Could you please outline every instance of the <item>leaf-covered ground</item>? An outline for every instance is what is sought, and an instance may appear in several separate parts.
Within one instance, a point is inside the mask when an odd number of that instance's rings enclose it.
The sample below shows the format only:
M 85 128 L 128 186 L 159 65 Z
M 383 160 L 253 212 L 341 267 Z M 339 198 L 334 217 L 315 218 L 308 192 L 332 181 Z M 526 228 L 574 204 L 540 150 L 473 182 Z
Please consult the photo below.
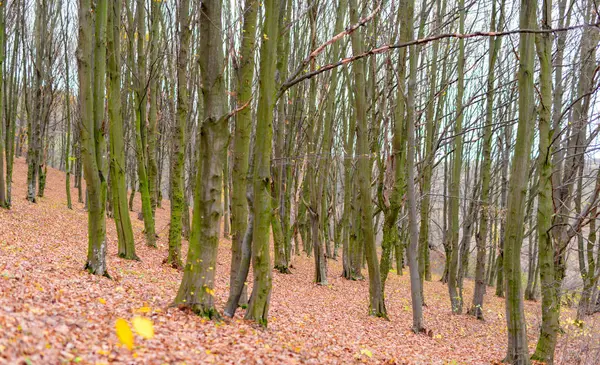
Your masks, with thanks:
M 491 289 L 486 298 L 484 323 L 466 315 L 455 316 L 451 314 L 446 286 L 436 281 L 425 283 L 425 297 L 428 305 L 424 310 L 426 327 L 434 332 L 432 337 L 412 334 L 410 297 L 408 277 L 391 274 L 386 287 L 389 321 L 367 317 L 368 282 L 341 280 L 341 262 L 329 261 L 329 286 L 322 287 L 312 284 L 313 266 L 310 258 L 294 257 L 293 275 L 274 274 L 269 326 L 265 331 L 243 320 L 243 309 L 231 320 L 219 323 L 207 321 L 192 314 L 169 306 L 177 290 L 182 273 L 161 263 L 167 254 L 168 201 L 157 212 L 158 249 L 145 248 L 142 231 L 143 223 L 137 219 L 137 212 L 132 213 L 138 253 L 142 262 L 125 261 L 116 256 L 116 234 L 112 220 L 107 221 L 109 248 L 107 262 L 113 280 L 90 275 L 83 270 L 87 246 L 87 215 L 80 203 L 74 203 L 74 210 L 66 209 L 63 173 L 49 168 L 45 197 L 34 205 L 25 200 L 26 165 L 22 158 L 15 162 L 12 210 L 0 210 L 0 363 L 55 364 L 72 362 L 86 364 L 119 363 L 163 364 L 236 363 L 242 364 L 321 363 L 472 364 L 497 363 L 504 355 L 506 336 L 503 299 L 494 297 Z M 557 355 L 559 364 L 600 364 L 600 317 L 587 319 L 583 331 L 572 325 L 573 310 L 565 310 L 563 314 L 565 334 L 561 338 Z M 153 339 L 136 338 L 132 351 L 119 344 L 114 324 L 120 318 L 130 321 L 133 316 L 148 317 L 154 324 Z M 219 252 L 215 295 L 218 308 L 222 310 L 228 290 L 230 240 L 222 239 Z M 531 351 L 535 343 L 540 321 L 539 302 L 525 302 Z M 466 280 L 465 299 L 470 303 L 473 283 Z

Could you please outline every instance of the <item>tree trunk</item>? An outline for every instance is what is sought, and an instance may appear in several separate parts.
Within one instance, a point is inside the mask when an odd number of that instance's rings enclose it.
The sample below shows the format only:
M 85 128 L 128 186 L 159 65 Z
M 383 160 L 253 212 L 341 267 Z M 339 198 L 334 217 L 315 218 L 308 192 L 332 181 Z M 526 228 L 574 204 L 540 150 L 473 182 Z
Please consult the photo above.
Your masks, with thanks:
M 4 18 L 5 8 L 4 1 L 0 5 L 0 208 L 6 208 L 8 207 L 6 199 L 6 185 L 4 171 L 5 143 L 5 133 L 4 129 L 5 123 L 3 117 L 2 119 L 4 107 L 3 103 L 5 99 L 4 96 L 4 60 L 5 56 L 4 53 L 5 23 Z
M 105 210 L 106 192 L 106 180 L 104 166 L 104 133 L 103 124 L 104 102 L 104 82 L 106 62 L 106 42 L 107 0 L 98 0 L 94 12 L 91 11 L 91 2 L 87 0 L 79 0 L 79 40 L 77 53 L 80 97 L 81 139 L 81 153 L 88 194 L 88 251 L 85 269 L 93 274 L 108 276 L 105 258 L 107 252 Z M 92 75 L 92 44 L 94 48 L 94 75 Z M 95 35 L 91 33 L 92 28 L 95 23 Z
M 489 47 L 487 88 L 486 99 L 486 114 L 484 131 L 483 152 L 483 159 L 481 169 L 481 220 L 478 233 L 476 235 L 477 256 L 476 260 L 475 279 L 475 285 L 472 305 L 468 313 L 473 315 L 478 319 L 483 320 L 483 301 L 486 288 L 485 271 L 486 241 L 490 219 L 490 192 L 491 170 L 492 131 L 493 117 L 493 104 L 495 92 L 494 88 L 495 80 L 495 68 L 498 52 L 501 47 L 502 38 L 490 37 L 488 41 Z M 490 26 L 490 32 L 496 32 L 496 2 L 493 2 L 492 7 Z M 502 27 L 504 23 L 504 0 L 500 6 L 500 18 L 498 22 Z
M 146 83 L 146 60 L 144 42 L 146 36 L 137 36 L 137 71 L 135 97 L 136 110 L 135 127 L 136 150 L 138 169 L 139 190 L 141 195 L 142 205 L 142 209 L 146 239 L 146 245 L 150 247 L 156 247 L 155 225 L 152 210 L 151 199 L 149 191 L 149 183 L 146 162 L 147 157 L 146 154 L 145 134 L 147 114 L 146 109 L 147 102 Z M 137 24 L 137 34 L 146 35 L 145 18 L 145 4 L 143 0 L 137 0 L 136 20 Z
M 394 112 L 394 124 L 392 142 L 392 164 L 394 171 L 394 179 L 391 194 L 389 198 L 389 206 L 384 212 L 383 234 L 381 264 L 381 274 L 382 290 L 385 290 L 385 284 L 390 267 L 390 258 L 392 249 L 396 249 L 397 256 L 403 257 L 402 249 L 398 250 L 403 242 L 399 242 L 397 225 L 398 215 L 400 211 L 405 192 L 406 182 L 405 170 L 406 162 L 406 135 L 405 131 L 406 123 L 405 117 L 406 107 L 406 89 L 405 84 L 407 61 L 407 48 L 403 48 L 399 50 L 398 72 L 398 83 L 403 87 L 398 87 L 397 96 L 397 101 Z M 400 42 L 408 42 L 411 38 L 412 27 L 407 26 L 414 21 L 409 17 L 408 12 L 399 12 L 400 22 L 403 26 L 400 29 Z M 408 5 L 405 1 L 400 4 L 401 8 Z M 400 275 L 402 268 L 398 266 L 397 271 Z
M 505 361 L 511 364 L 529 364 L 529 359 L 521 277 L 521 249 L 523 237 L 523 226 L 529 166 L 529 161 L 535 117 L 533 88 L 534 44 L 534 34 L 520 33 L 519 54 L 520 59 L 518 80 L 519 100 L 518 107 L 519 112 L 517 136 L 511 168 L 506 223 L 504 255 L 504 260 L 503 264 L 506 283 L 506 313 L 508 340 L 507 355 Z M 521 0 L 520 17 L 520 29 L 533 29 L 536 25 L 536 14 L 537 4 L 535 0 Z
M 375 242 L 371 197 L 371 169 L 368 139 L 365 94 L 365 69 L 364 60 L 359 60 L 353 63 L 353 70 L 355 78 L 355 102 L 357 125 L 356 131 L 357 137 L 357 155 L 358 159 L 357 166 L 359 190 L 360 194 L 359 199 L 361 207 L 361 232 L 364 245 L 369 275 L 369 294 L 370 299 L 369 314 L 378 317 L 387 317 L 387 312 L 385 306 Z M 363 41 L 359 30 L 351 34 L 352 49 L 354 54 L 362 54 Z M 350 0 L 350 21 L 353 25 L 358 22 L 358 9 L 356 0 Z
M 187 121 L 189 111 L 187 81 L 188 83 L 188 52 L 191 35 L 189 9 L 189 0 L 182 0 L 179 5 L 178 18 L 179 32 L 179 50 L 177 58 L 177 110 L 176 119 L 172 129 L 172 152 L 170 178 L 171 190 L 171 195 L 169 239 L 169 248 L 166 263 L 171 266 L 179 269 L 183 267 L 181 256 L 181 250 L 183 214 L 190 214 L 183 210 L 186 209 L 184 187 L 185 148 Z
M 110 173 L 112 200 L 112 205 L 118 240 L 118 256 L 126 259 L 139 260 L 135 252 L 135 245 L 132 226 L 128 209 L 127 195 L 125 157 L 125 147 L 121 101 L 120 53 L 121 23 L 121 2 L 117 0 L 110 0 L 111 4 L 108 19 L 107 39 L 108 55 L 108 110 L 110 137 Z
M 63 24 L 63 40 L 64 50 L 65 72 L 65 102 L 64 106 L 66 119 L 65 122 L 67 129 L 65 144 L 65 168 L 66 176 L 65 180 L 66 182 L 65 186 L 67 201 L 67 205 L 68 209 L 72 209 L 71 184 L 71 148 L 71 108 L 70 104 L 71 100 L 70 89 L 70 72 L 68 50 L 68 38 L 69 18 L 67 17 L 66 27 Z
M 225 83 L 223 75 L 223 55 L 221 33 L 221 1 L 201 3 L 199 63 L 201 70 L 204 112 L 201 124 L 199 154 L 196 166 L 196 177 L 191 237 L 189 241 L 189 251 L 182 281 L 174 304 L 183 305 L 192 309 L 195 313 L 210 318 L 219 316 L 214 304 L 214 285 L 222 208 L 221 192 L 224 160 L 229 134 L 227 126 Z
M 257 141 L 254 150 L 255 167 L 253 172 L 254 200 L 253 208 L 254 212 L 254 223 L 252 253 L 253 281 L 253 289 L 245 318 L 256 321 L 263 326 L 267 326 L 272 282 L 269 243 L 269 237 L 271 221 L 270 166 L 270 158 L 272 146 L 273 123 L 273 113 L 275 105 L 275 81 L 273 76 L 276 68 L 275 57 L 279 30 L 278 24 L 280 7 L 278 2 L 274 0 L 264 0 L 263 5 L 265 16 L 262 29 L 259 80 L 259 93 L 256 130 Z
M 406 104 L 407 114 L 406 118 L 408 139 L 407 158 L 406 171 L 407 169 L 407 198 L 408 206 L 409 230 L 408 265 L 409 263 L 413 320 L 412 330 L 415 334 L 424 331 L 422 307 L 423 301 L 420 274 L 420 270 L 418 266 L 418 255 L 419 235 L 417 217 L 417 202 L 416 197 L 414 165 L 415 155 L 415 104 L 414 99 L 417 75 L 417 46 L 410 46 L 410 73 L 407 91 L 407 100 Z M 403 9 L 407 14 L 409 33 L 409 39 L 413 38 L 413 31 L 412 21 L 414 13 L 414 0 L 407 0 L 407 7 Z
M 235 131 L 233 139 L 233 153 L 231 207 L 231 215 L 232 253 L 230 273 L 230 289 L 228 301 L 231 301 L 234 294 L 234 283 L 239 274 L 242 257 L 242 244 L 247 230 L 248 220 L 248 205 L 246 197 L 250 148 L 250 133 L 252 121 L 252 110 L 248 107 L 239 111 L 235 117 Z M 254 54 L 258 1 L 254 0 L 249 0 L 245 7 L 242 33 L 250 36 L 243 36 L 241 45 L 239 62 L 235 66 L 237 86 L 236 95 L 238 109 L 251 101 L 252 94 L 252 84 L 255 62 Z M 233 314 L 238 303 L 242 305 L 247 303 L 246 286 L 240 294 L 239 302 L 235 301 L 235 307 L 228 312 Z
M 317 82 L 316 78 L 312 78 L 309 85 L 307 127 L 306 126 L 307 152 L 309 159 L 307 165 L 305 184 L 308 194 L 307 217 L 309 222 L 310 238 L 311 247 L 313 250 L 315 262 L 315 282 L 320 285 L 327 285 L 327 260 L 324 241 L 321 232 L 326 227 L 322 227 L 321 206 L 322 195 L 320 185 L 327 182 L 318 181 L 319 176 L 319 162 L 317 146 L 320 138 L 321 132 L 320 114 L 317 109 Z M 317 25 L 316 21 L 319 11 L 319 1 L 310 0 L 308 13 L 310 30 L 310 49 L 316 49 L 317 45 Z M 310 71 L 316 71 L 316 60 L 313 58 L 310 62 Z
M 159 91 L 158 80 L 158 72 L 157 68 L 162 64 L 159 61 L 158 47 L 159 29 L 160 22 L 162 1 L 151 1 L 150 12 L 150 16 L 149 53 L 150 58 L 149 63 L 148 96 L 149 106 L 147 136 L 147 143 L 144 152 L 146 154 L 147 166 L 148 193 L 150 198 L 152 217 L 154 221 L 155 212 L 160 191 L 160 186 L 157 186 L 158 178 L 158 170 L 156 158 L 157 151 L 158 117 L 158 95 Z
M 463 147 L 462 138 L 462 123 L 464 116 L 463 104 L 464 84 L 464 63 L 465 59 L 464 50 L 464 39 L 457 40 L 459 45 L 458 66 L 457 71 L 458 77 L 456 103 L 456 118 L 454 130 L 454 150 L 451 182 L 450 185 L 450 193 L 449 212 L 451 221 L 450 230 L 450 264 L 448 272 L 448 286 L 452 310 L 453 314 L 462 314 L 463 302 L 462 287 L 459 283 L 459 233 L 460 229 L 459 220 L 460 194 L 460 182 L 462 163 L 462 151 Z M 459 0 L 458 6 L 459 16 L 459 34 L 464 33 L 464 21 L 465 15 L 464 0 Z

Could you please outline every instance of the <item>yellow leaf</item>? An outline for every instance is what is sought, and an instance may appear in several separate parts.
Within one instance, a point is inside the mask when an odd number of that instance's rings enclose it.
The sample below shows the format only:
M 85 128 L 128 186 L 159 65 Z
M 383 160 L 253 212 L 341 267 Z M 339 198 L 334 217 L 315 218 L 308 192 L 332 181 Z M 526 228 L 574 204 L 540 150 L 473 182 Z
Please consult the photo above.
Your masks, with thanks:
M 361 349 L 360 353 L 369 357 L 370 359 L 372 356 L 372 352 L 370 350 L 366 349 Z
M 103 298 L 98 298 L 98 301 L 102 304 L 106 304 L 106 300 Z
M 127 347 L 130 351 L 133 347 L 134 341 L 133 333 L 127 321 L 121 318 L 118 318 L 115 325 L 117 335 L 121 343 Z
M 215 291 L 207 286 L 204 286 L 204 289 L 206 293 L 212 296 L 216 295 L 215 294 Z
M 146 339 L 152 339 L 154 335 L 153 322 L 146 318 L 137 316 L 132 318 L 132 323 L 135 330 L 139 335 Z
M 152 310 L 150 309 L 152 308 L 145 306 L 138 308 L 136 311 L 140 313 L 148 313 Z

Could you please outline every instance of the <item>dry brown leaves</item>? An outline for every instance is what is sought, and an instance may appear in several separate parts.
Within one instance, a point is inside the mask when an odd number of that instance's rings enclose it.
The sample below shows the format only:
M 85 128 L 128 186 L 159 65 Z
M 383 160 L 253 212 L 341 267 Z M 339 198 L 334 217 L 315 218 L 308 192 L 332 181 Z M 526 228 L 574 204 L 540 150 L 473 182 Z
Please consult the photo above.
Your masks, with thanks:
M 47 364 L 70 363 L 94 364 L 113 363 L 167 364 L 230 363 L 257 364 L 304 363 L 471 364 L 490 364 L 504 357 L 506 335 L 503 300 L 487 294 L 484 323 L 466 315 L 455 316 L 451 314 L 446 286 L 436 281 L 425 284 L 425 296 L 428 305 L 424 310 L 426 327 L 434 332 L 432 337 L 412 334 L 410 298 L 408 277 L 390 274 L 386 290 L 390 321 L 367 317 L 368 282 L 346 281 L 340 277 L 340 262 L 329 261 L 329 286 L 321 287 L 313 284 L 313 265 L 310 258 L 294 257 L 293 275 L 284 275 L 274 272 L 269 328 L 265 331 L 243 320 L 243 309 L 229 322 L 215 323 L 169 306 L 179 285 L 181 272 L 161 264 L 167 253 L 168 201 L 157 212 L 158 250 L 144 247 L 143 223 L 132 213 L 140 263 L 123 260 L 116 257 L 116 235 L 112 221 L 107 221 L 109 248 L 107 260 L 112 280 L 87 274 L 82 270 L 87 250 L 87 216 L 82 204 L 75 203 L 73 211 L 65 208 L 64 173 L 48 169 L 46 196 L 36 205 L 24 200 L 26 168 L 23 158 L 15 162 L 13 209 L 0 211 L 0 363 Z M 120 345 L 114 328 L 117 318 L 130 318 L 135 315 L 149 317 L 154 323 L 154 338 L 147 340 L 137 339 L 131 351 Z M 570 354 L 583 354 L 582 349 L 598 340 L 600 320 L 597 316 L 587 324 L 588 333 L 577 334 L 578 329 L 566 324 L 567 335 L 562 337 L 558 357 L 571 364 Z M 216 298 L 218 308 L 223 308 L 228 290 L 230 242 L 224 238 L 219 251 Z M 535 343 L 540 321 L 539 303 L 526 302 L 531 351 Z M 471 299 L 473 282 L 467 281 L 464 298 Z M 566 319 L 575 315 L 568 309 L 564 315 Z

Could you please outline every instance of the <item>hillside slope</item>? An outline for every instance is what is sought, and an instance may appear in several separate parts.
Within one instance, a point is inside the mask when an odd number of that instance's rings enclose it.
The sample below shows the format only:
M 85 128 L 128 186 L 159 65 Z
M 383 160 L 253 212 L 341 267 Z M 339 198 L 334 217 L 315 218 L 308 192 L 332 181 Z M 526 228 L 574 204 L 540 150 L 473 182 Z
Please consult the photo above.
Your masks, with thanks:
M 90 275 L 83 270 L 87 246 L 87 216 L 82 204 L 75 203 L 73 211 L 65 208 L 64 173 L 48 168 L 46 195 L 37 205 L 25 201 L 26 164 L 22 158 L 15 161 L 15 173 L 12 210 L 0 210 L 0 363 L 56 364 L 66 362 L 78 362 L 87 364 L 118 363 L 152 364 L 245 363 L 332 363 L 345 364 L 353 362 L 411 364 L 487 364 L 499 361 L 504 356 L 506 337 L 503 299 L 494 297 L 491 289 L 485 300 L 485 322 L 463 315 L 451 315 L 447 287 L 437 281 L 425 283 L 426 307 L 423 312 L 427 328 L 433 331 L 433 337 L 412 334 L 409 284 L 408 277 L 390 274 L 386 289 L 390 321 L 367 317 L 368 283 L 342 280 L 340 262 L 329 261 L 329 287 L 320 287 L 313 284 L 312 258 L 294 257 L 293 275 L 274 274 L 269 327 L 263 330 L 243 320 L 243 309 L 234 319 L 219 323 L 204 320 L 192 314 L 169 306 L 178 288 L 181 272 L 161 264 L 166 255 L 169 211 L 167 201 L 157 213 L 158 250 L 145 247 L 142 233 L 143 223 L 137 219 L 138 202 L 132 216 L 140 262 L 125 261 L 116 257 L 116 234 L 112 220 L 107 221 L 109 248 L 107 260 L 112 280 Z M 590 319 L 582 332 L 568 322 L 574 312 L 567 309 L 564 314 L 566 334 L 561 337 L 557 357 L 561 364 L 599 364 L 600 316 Z M 155 337 L 147 341 L 137 337 L 134 349 L 130 351 L 120 345 L 115 332 L 116 318 L 130 319 L 135 315 L 147 316 L 154 322 Z M 227 296 L 230 253 L 230 240 L 223 239 L 220 246 L 215 295 L 218 308 L 222 309 Z M 534 348 L 540 321 L 539 302 L 526 302 L 530 349 Z M 471 302 L 473 282 L 466 281 L 465 300 Z

